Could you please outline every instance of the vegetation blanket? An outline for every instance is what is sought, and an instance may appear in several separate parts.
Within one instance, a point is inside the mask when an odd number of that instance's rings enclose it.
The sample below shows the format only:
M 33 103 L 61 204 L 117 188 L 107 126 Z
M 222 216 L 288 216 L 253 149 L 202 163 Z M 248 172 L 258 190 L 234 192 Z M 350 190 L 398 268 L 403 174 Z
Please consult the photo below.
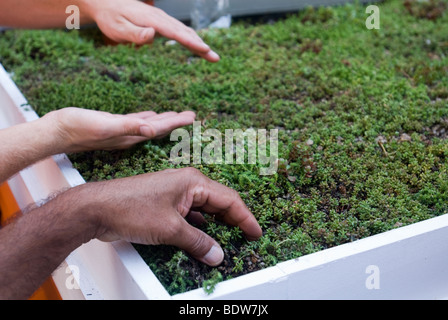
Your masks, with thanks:
M 274 265 L 279 262 L 366 237 L 446 213 L 448 209 L 448 8 L 446 1 L 391 0 L 380 3 L 380 29 L 366 29 L 366 5 L 351 4 L 340 7 L 309 9 L 282 17 L 234 21 L 230 29 L 202 31 L 201 35 L 222 58 L 218 64 L 212 64 L 193 56 L 180 46 L 159 38 L 150 46 L 105 46 L 97 29 L 32 31 L 12 30 L 3 32 L 0 37 L 0 60 L 40 117 L 51 110 L 72 106 L 121 113 L 149 110 L 156 112 L 194 110 L 204 130 L 212 128 L 224 133 L 226 129 L 278 129 L 278 171 L 272 175 L 260 175 L 259 164 L 191 164 L 208 176 L 238 191 L 261 225 L 264 233 L 259 241 L 248 243 L 238 229 L 229 227 L 211 219 L 201 228 L 219 241 L 225 252 L 225 261 L 217 269 L 204 266 L 176 248 L 165 246 L 134 246 L 170 292 L 175 293 L 203 286 L 210 291 L 216 282 Z M 108 152 L 100 151 L 69 155 L 71 160 L 87 181 L 111 179 L 183 166 L 170 162 L 170 151 L 176 143 L 167 139 L 142 143 L 130 150 Z

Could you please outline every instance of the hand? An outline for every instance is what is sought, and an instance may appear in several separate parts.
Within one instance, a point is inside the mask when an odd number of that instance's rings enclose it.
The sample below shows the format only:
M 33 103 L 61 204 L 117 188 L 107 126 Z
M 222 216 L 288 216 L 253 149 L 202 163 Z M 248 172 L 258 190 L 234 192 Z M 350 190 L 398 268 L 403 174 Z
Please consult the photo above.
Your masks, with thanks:
M 86 1 L 86 7 L 89 14 L 95 21 L 103 33 L 112 40 L 120 43 L 127 42 L 131 42 L 140 45 L 151 43 L 157 33 L 169 39 L 175 40 L 194 53 L 211 62 L 217 62 L 221 58 L 199 37 L 195 31 L 176 19 L 170 16 L 160 9 L 146 4 L 136 0 L 115 0 L 99 1 Z
M 262 235 L 262 231 L 255 218 L 243 202 L 237 192 L 208 178 L 197 170 L 192 168 L 172 169 L 149 174 L 91 184 L 92 188 L 88 193 L 95 195 L 98 206 L 90 206 L 97 212 L 101 212 L 99 219 L 101 227 L 97 238 L 104 241 L 111 241 L 121 239 L 135 243 L 156 245 L 161 244 L 174 245 L 186 251 L 198 260 L 212 266 L 219 265 L 223 259 L 223 251 L 217 242 L 205 233 L 194 227 L 185 220 L 191 216 L 198 217 L 200 211 L 213 215 L 218 219 L 232 226 L 238 226 L 244 233 L 248 240 L 256 240 Z
M 94 150 L 104 150 L 123 149 L 145 140 L 162 138 L 178 127 L 184 126 L 192 124 L 195 118 L 195 112 L 187 111 L 181 113 L 173 112 L 167 112 L 159 114 L 152 111 L 147 111 L 124 115 L 112 114 L 105 112 L 70 107 L 48 113 L 42 119 L 50 122 L 46 127 L 51 126 L 58 138 L 59 151 L 67 153 Z

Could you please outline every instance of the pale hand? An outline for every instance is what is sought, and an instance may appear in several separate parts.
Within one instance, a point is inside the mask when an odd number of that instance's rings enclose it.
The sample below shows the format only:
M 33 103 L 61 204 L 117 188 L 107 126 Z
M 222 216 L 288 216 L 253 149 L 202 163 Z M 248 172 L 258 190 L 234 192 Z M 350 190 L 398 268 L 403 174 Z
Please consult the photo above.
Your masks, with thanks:
M 192 124 L 195 118 L 195 113 L 190 111 L 180 112 L 167 112 L 159 114 L 152 111 L 147 111 L 125 115 L 113 114 L 105 112 L 70 107 L 51 112 L 44 116 L 42 119 L 48 122 L 52 133 L 57 137 L 61 152 L 69 153 L 94 150 L 105 150 L 124 149 L 143 141 L 151 139 L 158 139 L 167 135 L 176 128 Z
M 112 40 L 121 43 L 131 42 L 140 45 L 152 43 L 157 34 L 176 41 L 194 53 L 210 62 L 216 62 L 220 60 L 220 56 L 209 48 L 193 29 L 188 27 L 178 20 L 165 13 L 163 10 L 136 0 L 109 0 L 107 1 L 91 1 L 85 2 L 89 15 L 94 19 L 98 26 L 105 35 Z

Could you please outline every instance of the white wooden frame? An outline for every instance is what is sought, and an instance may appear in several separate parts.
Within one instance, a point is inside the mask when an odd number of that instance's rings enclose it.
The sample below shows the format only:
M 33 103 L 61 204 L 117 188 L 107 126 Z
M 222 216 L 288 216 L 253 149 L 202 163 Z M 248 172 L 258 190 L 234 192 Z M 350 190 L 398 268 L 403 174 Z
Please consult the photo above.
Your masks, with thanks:
M 176 295 L 170 296 L 131 244 L 123 241 L 109 243 L 93 240 L 75 250 L 52 275 L 63 299 L 252 299 L 445 299 L 448 295 L 448 214 L 438 217 L 295 259 L 218 284 L 214 293 L 210 295 L 199 289 Z M 20 172 L 7 182 L 21 208 L 46 198 L 54 192 L 85 183 L 84 179 L 72 166 L 66 155 L 52 156 Z M 39 118 L 0 64 L 0 129 L 24 122 Z

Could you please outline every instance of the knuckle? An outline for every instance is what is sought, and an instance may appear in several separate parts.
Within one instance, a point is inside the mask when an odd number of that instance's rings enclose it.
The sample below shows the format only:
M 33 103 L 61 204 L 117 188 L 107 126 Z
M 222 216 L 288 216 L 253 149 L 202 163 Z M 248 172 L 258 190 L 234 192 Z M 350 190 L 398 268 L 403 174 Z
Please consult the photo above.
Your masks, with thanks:
M 193 34 L 196 35 L 197 34 L 195 30 L 191 27 L 186 27 L 187 32 L 188 32 L 193 35 Z
M 167 242 L 170 243 L 172 239 L 176 238 L 182 231 L 183 227 L 183 225 L 179 219 L 169 219 L 166 223 L 163 229 L 164 229 L 164 238 L 167 239 Z
M 229 188 L 232 200 L 235 201 L 241 200 L 240 194 L 236 191 L 236 190 Z

